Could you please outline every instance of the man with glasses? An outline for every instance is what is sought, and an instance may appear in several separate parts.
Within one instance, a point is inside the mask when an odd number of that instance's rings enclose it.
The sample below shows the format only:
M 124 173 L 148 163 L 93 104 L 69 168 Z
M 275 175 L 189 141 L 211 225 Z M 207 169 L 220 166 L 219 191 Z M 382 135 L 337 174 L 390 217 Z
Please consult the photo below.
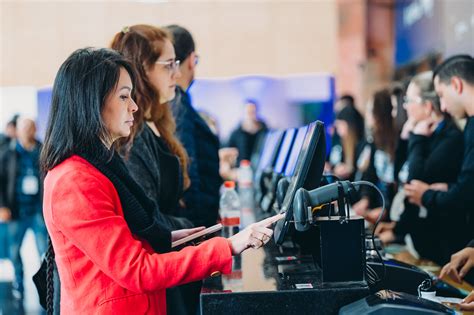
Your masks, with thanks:
M 191 185 L 183 194 L 184 206 L 182 215 L 191 220 L 196 227 L 204 225 L 208 227 L 215 224 L 218 218 L 219 200 L 219 189 L 222 183 L 219 173 L 219 159 L 218 152 L 220 144 L 218 138 L 212 131 L 192 106 L 190 96 L 187 92 L 194 79 L 196 66 L 199 60 L 195 50 L 195 43 L 189 31 L 179 25 L 171 25 L 164 28 L 172 34 L 176 56 L 176 60 L 180 62 L 181 77 L 177 79 L 176 96 L 172 102 L 172 108 L 177 127 L 176 132 L 178 137 L 184 146 L 190 159 L 189 174 Z M 196 314 L 197 306 L 199 302 L 200 284 L 193 283 L 181 287 L 189 314 Z

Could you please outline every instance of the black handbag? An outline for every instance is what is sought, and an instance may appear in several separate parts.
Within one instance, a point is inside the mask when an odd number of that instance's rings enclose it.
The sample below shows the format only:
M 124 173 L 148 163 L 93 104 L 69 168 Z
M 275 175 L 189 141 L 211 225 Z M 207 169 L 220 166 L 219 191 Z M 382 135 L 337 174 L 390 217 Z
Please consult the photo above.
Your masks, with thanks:
M 48 246 L 45 257 L 42 260 L 41 265 L 39 269 L 34 275 L 32 279 L 36 287 L 38 293 L 40 305 L 46 310 L 48 315 L 51 314 L 60 314 L 60 282 L 59 275 L 54 258 L 55 254 L 52 245 L 51 241 L 48 237 Z M 52 269 L 52 277 L 51 277 L 53 293 L 53 300 L 50 309 L 48 309 L 47 301 L 48 289 L 48 267 Z M 51 261 L 51 266 L 48 266 L 48 261 Z
M 34 274 L 32 278 L 37 290 L 39 297 L 40 304 L 46 311 L 46 307 L 47 285 L 47 263 L 46 258 L 43 258 L 39 270 Z

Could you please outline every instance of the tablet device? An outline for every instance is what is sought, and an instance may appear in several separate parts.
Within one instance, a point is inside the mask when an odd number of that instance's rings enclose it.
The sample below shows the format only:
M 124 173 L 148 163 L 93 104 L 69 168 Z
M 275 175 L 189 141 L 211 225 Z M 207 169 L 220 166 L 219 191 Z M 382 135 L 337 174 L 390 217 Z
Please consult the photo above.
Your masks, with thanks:
M 219 223 L 196 233 L 187 236 L 176 241 L 172 243 L 171 247 L 173 248 L 181 245 L 196 239 L 198 239 L 209 234 L 212 234 L 222 229 L 222 225 L 223 224 Z

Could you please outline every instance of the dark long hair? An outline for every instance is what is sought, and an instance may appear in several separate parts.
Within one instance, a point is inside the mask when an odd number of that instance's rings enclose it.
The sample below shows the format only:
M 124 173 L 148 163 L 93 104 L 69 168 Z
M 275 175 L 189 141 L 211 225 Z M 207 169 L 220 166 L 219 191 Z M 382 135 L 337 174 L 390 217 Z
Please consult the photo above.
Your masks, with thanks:
M 131 77 L 133 83 L 135 77 L 130 63 L 120 54 L 110 49 L 103 49 L 84 48 L 75 51 L 62 65 L 57 73 L 53 88 L 52 102 L 46 134 L 40 160 L 44 174 L 72 155 L 87 151 L 97 155 L 103 155 L 106 150 L 101 149 L 101 141 L 108 136 L 101 114 L 106 98 L 115 88 L 118 83 L 121 68 L 125 68 Z M 47 315 L 53 314 L 54 284 L 53 286 L 54 250 L 50 239 L 48 237 L 48 249 L 46 254 L 47 268 L 47 294 L 46 299 Z M 112 157 L 102 156 L 106 159 Z
M 373 107 L 372 111 L 374 122 L 374 133 L 373 133 L 375 145 L 389 154 L 393 162 L 398 137 L 392 114 L 392 106 L 390 93 L 388 89 L 384 89 L 375 93 L 373 99 Z
M 110 47 L 118 51 L 130 59 L 137 74 L 136 85 L 134 89 L 134 98 L 140 110 L 134 116 L 134 125 L 128 138 L 121 141 L 124 145 L 125 151 L 133 146 L 133 140 L 136 135 L 142 128 L 145 121 L 144 114 L 150 110 L 151 116 L 151 120 L 159 131 L 161 136 L 168 146 L 171 152 L 178 157 L 182 168 L 184 190 L 190 186 L 190 181 L 188 173 L 188 157 L 183 145 L 175 135 L 176 125 L 169 103 L 160 104 L 160 99 L 159 92 L 149 80 L 147 74 L 146 69 L 154 65 L 162 53 L 166 40 L 171 40 L 170 36 L 165 30 L 149 25 L 134 25 L 125 29 L 114 36 Z
M 108 138 L 108 133 L 102 120 L 101 114 L 106 98 L 114 89 L 118 83 L 120 75 L 120 68 L 124 68 L 129 74 L 133 83 L 135 76 L 130 63 L 118 52 L 108 49 L 83 48 L 75 51 L 61 66 L 56 76 L 53 88 L 51 109 L 43 147 L 41 154 L 41 163 L 42 169 L 45 173 L 72 155 L 88 150 L 98 154 L 103 154 L 104 150 L 100 150 L 101 140 Z

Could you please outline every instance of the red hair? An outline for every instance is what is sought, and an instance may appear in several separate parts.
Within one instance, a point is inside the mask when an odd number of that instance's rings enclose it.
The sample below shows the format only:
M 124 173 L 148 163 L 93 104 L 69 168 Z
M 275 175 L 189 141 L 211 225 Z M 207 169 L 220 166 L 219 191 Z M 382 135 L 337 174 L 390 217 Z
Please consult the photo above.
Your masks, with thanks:
M 134 118 L 134 126 L 129 137 L 125 139 L 124 143 L 126 148 L 130 149 L 137 132 L 141 130 L 146 120 L 145 113 L 149 112 L 150 116 L 149 120 L 156 126 L 162 138 L 168 146 L 171 152 L 178 157 L 182 168 L 183 178 L 183 188 L 186 189 L 190 186 L 190 180 L 188 172 L 188 166 L 189 160 L 186 151 L 181 143 L 174 134 L 176 130 L 176 125 L 169 103 L 161 104 L 159 92 L 149 80 L 146 73 L 146 68 L 152 67 L 161 54 L 166 41 L 171 40 L 171 36 L 164 30 L 150 25 L 135 25 L 127 28 L 115 35 L 110 46 L 113 49 L 118 51 L 130 60 L 134 68 L 136 75 L 135 85 L 134 89 L 133 96 L 140 110 L 135 113 Z

